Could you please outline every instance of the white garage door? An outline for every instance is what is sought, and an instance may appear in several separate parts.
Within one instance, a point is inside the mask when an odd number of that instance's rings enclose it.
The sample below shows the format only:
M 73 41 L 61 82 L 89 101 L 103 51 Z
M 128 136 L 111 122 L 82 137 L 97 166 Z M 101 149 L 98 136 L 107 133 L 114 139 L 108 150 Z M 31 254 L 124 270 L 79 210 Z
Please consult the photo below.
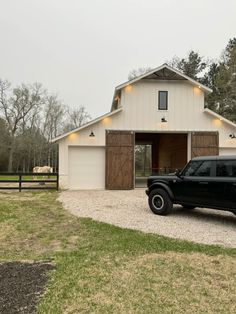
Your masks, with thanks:
M 69 188 L 72 189 L 105 189 L 105 147 L 69 147 Z

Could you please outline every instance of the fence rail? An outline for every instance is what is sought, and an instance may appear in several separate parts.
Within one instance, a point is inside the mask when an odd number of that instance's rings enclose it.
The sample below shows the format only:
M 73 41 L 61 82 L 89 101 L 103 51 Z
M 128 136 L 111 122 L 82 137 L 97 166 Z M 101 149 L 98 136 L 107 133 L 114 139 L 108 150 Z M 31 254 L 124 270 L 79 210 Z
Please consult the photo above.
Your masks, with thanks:
M 19 190 L 20 193 L 23 190 L 58 190 L 59 186 L 59 177 L 58 173 L 33 173 L 27 172 L 23 173 L 14 173 L 0 172 L 0 190 Z M 18 186 L 2 186 L 1 183 L 18 183 Z M 39 185 L 24 186 L 25 183 L 39 183 Z M 18 179 L 14 178 L 13 179 L 9 178 L 1 178 L 4 177 L 18 177 Z M 55 185 L 45 185 L 48 183 L 55 183 Z M 49 177 L 56 177 L 55 179 L 47 178 Z M 37 177 L 43 177 L 39 179 L 34 179 Z M 25 178 L 26 177 L 34 177 L 29 179 Z

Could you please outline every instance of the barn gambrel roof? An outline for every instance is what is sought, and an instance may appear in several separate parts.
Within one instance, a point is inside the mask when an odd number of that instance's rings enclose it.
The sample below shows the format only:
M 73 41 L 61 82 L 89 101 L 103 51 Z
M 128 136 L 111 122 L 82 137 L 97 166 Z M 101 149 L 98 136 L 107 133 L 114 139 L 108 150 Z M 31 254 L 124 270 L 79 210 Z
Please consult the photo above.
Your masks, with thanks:
M 191 84 L 198 87 L 203 90 L 207 94 L 212 92 L 212 89 L 204 85 L 184 74 L 178 70 L 170 66 L 165 63 L 165 64 L 162 65 L 143 74 L 133 79 L 119 85 L 115 88 L 115 90 L 112 103 L 111 110 L 115 110 L 117 107 L 117 99 L 119 99 L 121 89 L 125 88 L 126 86 L 131 85 L 141 80 L 147 80 L 145 81 L 152 80 L 172 81 L 176 80 L 177 81 L 187 81 Z
M 129 85 L 133 84 L 141 80 L 151 80 L 155 79 L 160 80 L 183 80 L 187 81 L 191 84 L 200 88 L 206 93 L 211 93 L 212 91 L 211 89 L 185 75 L 179 71 L 171 67 L 164 63 L 163 65 L 144 74 L 132 80 L 126 82 L 116 87 L 113 99 L 111 111 L 101 116 L 96 118 L 81 126 L 71 131 L 56 137 L 56 138 L 52 139 L 52 142 L 56 142 L 75 132 L 77 132 L 94 124 L 100 121 L 105 118 L 116 114 L 122 111 L 123 107 L 117 108 L 117 97 L 122 89 Z M 236 128 L 236 124 L 207 108 L 205 108 L 203 112 L 211 115 L 223 121 L 232 127 Z

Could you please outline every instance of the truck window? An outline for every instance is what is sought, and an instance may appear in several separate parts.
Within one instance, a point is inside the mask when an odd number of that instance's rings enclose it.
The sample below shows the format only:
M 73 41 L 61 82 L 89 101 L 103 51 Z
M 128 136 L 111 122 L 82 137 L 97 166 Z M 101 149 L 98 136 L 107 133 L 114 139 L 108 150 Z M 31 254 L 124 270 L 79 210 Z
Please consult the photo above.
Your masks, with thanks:
M 186 168 L 183 175 L 186 176 L 210 176 L 211 172 L 211 169 L 212 161 L 210 160 L 206 161 L 194 161 L 190 162 L 188 166 Z
M 219 177 L 236 177 L 236 160 L 218 160 L 216 163 L 216 176 Z

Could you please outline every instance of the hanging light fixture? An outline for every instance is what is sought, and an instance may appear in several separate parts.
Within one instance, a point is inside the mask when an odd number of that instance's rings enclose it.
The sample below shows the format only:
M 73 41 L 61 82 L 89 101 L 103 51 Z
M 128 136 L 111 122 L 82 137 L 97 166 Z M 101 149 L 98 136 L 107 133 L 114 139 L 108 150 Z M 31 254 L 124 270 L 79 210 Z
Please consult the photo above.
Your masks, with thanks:
M 89 136 L 90 137 L 95 137 L 95 135 L 93 131 L 91 129 L 91 132 Z
M 164 116 L 163 118 L 162 116 L 161 121 L 162 123 L 166 123 L 167 121 Z

